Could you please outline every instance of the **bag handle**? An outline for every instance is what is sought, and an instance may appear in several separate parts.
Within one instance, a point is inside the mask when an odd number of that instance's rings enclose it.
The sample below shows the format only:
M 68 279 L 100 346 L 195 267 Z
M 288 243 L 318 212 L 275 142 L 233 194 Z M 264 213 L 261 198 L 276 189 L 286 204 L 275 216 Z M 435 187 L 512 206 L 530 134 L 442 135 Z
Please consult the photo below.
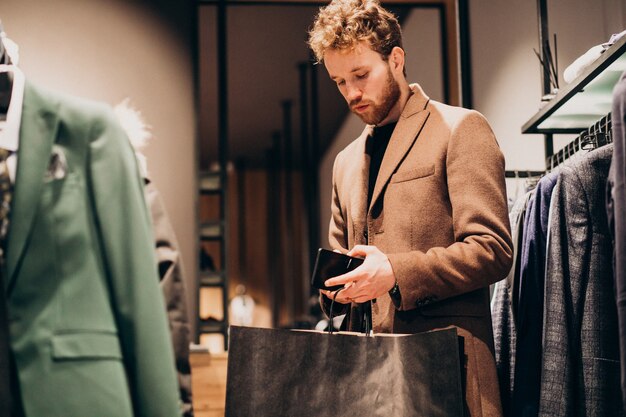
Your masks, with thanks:
M 333 330 L 334 326 L 333 321 L 333 309 L 336 297 L 338 293 L 344 289 L 343 287 L 342 287 L 333 292 L 332 299 L 331 297 L 331 302 L 329 314 L 329 328 L 328 332 L 329 334 L 333 334 Z
M 329 314 L 329 322 L 328 333 L 333 334 L 334 325 L 333 324 L 333 309 L 336 297 L 338 293 L 344 289 L 343 287 L 333 292 L 331 302 Z M 364 317 L 365 323 L 365 333 L 366 337 L 373 336 L 373 332 L 370 326 L 370 321 L 369 316 L 366 312 Z

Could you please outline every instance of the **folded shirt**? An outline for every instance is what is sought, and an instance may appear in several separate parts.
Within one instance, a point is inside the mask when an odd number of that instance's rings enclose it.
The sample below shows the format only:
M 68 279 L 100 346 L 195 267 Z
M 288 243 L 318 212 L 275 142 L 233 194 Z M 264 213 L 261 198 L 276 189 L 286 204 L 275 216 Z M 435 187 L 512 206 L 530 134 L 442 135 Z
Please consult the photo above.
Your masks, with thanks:
M 564 70 L 563 78 L 566 83 L 570 83 L 575 79 L 590 65 L 601 56 L 601 54 L 625 35 L 626 35 L 626 30 L 617 34 L 613 34 L 610 38 L 608 42 L 591 47 L 588 51 L 578 58 Z

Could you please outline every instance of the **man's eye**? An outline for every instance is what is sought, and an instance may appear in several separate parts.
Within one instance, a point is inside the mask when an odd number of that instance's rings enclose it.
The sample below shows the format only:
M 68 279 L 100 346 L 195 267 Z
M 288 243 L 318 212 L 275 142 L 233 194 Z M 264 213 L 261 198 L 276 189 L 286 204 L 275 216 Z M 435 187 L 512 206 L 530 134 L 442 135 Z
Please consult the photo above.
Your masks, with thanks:
M 368 73 L 364 73 L 362 74 L 358 74 L 356 75 L 357 79 L 363 79 L 367 77 L 368 75 Z
M 343 80 L 339 81 L 338 81 L 335 83 L 339 86 L 341 86 L 345 85 L 345 81 Z

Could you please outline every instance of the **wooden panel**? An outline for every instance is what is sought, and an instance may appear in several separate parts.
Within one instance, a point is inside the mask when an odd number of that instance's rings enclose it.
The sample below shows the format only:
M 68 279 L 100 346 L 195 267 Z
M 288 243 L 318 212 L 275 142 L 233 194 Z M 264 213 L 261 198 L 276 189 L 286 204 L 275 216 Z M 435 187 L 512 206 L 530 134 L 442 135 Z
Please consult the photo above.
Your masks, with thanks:
M 223 417 L 225 410 L 226 386 L 227 364 L 227 354 L 215 354 L 192 352 L 190 355 L 190 360 L 192 371 L 192 382 L 194 415 L 197 417 Z

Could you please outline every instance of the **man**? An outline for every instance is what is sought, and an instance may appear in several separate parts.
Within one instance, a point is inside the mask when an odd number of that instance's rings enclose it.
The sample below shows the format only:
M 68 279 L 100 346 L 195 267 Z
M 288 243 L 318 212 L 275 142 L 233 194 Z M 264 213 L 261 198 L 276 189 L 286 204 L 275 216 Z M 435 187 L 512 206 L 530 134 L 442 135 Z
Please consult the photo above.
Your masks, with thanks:
M 347 313 L 346 319 L 349 330 L 364 331 L 372 324 L 374 332 L 413 333 L 455 326 L 463 339 L 465 358 L 465 386 L 468 415 L 499 416 L 501 411 L 494 359 L 488 285 L 505 277 L 511 267 L 512 253 L 504 177 L 504 160 L 492 131 L 483 116 L 474 111 L 449 106 L 430 100 L 417 84 L 409 85 L 405 77 L 405 58 L 399 25 L 395 17 L 373 0 L 335 0 L 319 12 L 310 35 L 309 43 L 318 60 L 323 62 L 351 109 L 368 125 L 360 136 L 338 155 L 334 163 L 332 205 L 329 240 L 333 249 L 366 259 L 363 265 L 352 272 L 328 280 L 325 285 L 345 285 L 337 294 L 322 290 L 322 303 L 327 312 L 332 296 L 341 307 L 335 314 Z

